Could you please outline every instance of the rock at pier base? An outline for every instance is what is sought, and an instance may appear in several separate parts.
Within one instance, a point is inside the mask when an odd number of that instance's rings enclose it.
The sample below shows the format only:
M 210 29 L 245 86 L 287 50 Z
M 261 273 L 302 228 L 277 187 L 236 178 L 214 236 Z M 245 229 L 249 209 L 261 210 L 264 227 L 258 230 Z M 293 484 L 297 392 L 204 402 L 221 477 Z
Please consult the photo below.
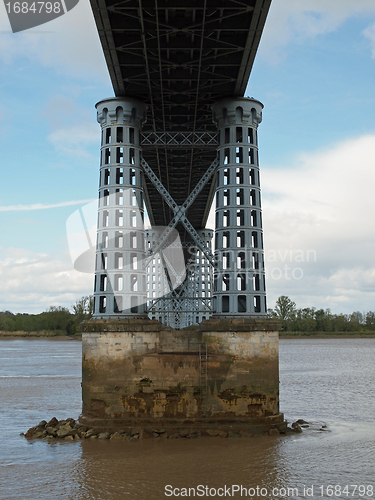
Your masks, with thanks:
M 140 439 L 151 437 L 158 438 L 164 438 L 173 436 L 173 439 L 179 438 L 204 436 L 237 438 L 242 437 L 251 437 L 255 435 L 278 435 L 287 433 L 287 424 L 282 413 L 278 415 L 261 418 L 244 419 L 238 418 L 224 418 L 220 419 L 215 418 L 187 419 L 135 419 L 129 420 L 121 419 L 117 420 L 109 419 L 105 420 L 101 419 L 91 419 L 81 416 L 80 419 L 81 424 L 105 432 L 115 433 L 121 431 L 132 436 L 135 433 L 139 434 Z
M 299 432 L 293 424 L 293 428 L 289 428 L 281 415 L 263 425 L 259 422 L 251 428 L 246 421 L 246 425 L 231 425 L 222 422 L 220 426 L 215 422 L 202 424 L 202 422 L 186 422 L 183 428 L 175 422 L 173 426 L 170 422 L 163 421 L 163 425 L 156 426 L 154 421 L 145 426 L 124 426 L 115 428 L 112 421 L 107 427 L 97 426 L 92 422 L 90 424 L 78 421 L 71 418 L 58 421 L 55 417 L 48 422 L 42 421 L 36 426 L 29 429 L 25 434 L 20 434 L 29 439 L 54 439 L 68 441 L 77 441 L 87 439 L 92 439 L 133 442 L 142 439 L 154 438 L 159 439 L 190 439 L 202 437 L 237 438 L 247 438 L 262 435 L 278 436 L 284 434 Z

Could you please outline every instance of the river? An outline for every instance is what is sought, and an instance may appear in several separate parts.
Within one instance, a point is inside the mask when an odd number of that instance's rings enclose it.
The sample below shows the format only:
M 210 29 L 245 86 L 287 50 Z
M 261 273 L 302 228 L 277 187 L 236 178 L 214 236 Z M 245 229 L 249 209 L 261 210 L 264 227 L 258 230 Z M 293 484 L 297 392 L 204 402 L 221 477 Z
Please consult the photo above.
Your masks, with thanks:
M 78 417 L 81 409 L 81 343 L 77 341 L 39 340 L 0 340 L 0 500 L 155 500 L 180 497 L 199 498 L 257 498 L 277 499 L 340 498 L 369 499 L 374 497 L 375 433 L 374 427 L 375 405 L 375 339 L 281 339 L 280 344 L 280 393 L 281 409 L 290 423 L 301 417 L 311 425 L 300 435 L 235 439 L 205 438 L 186 440 L 147 440 L 136 442 L 91 441 L 67 442 L 28 441 L 19 434 L 44 419 Z

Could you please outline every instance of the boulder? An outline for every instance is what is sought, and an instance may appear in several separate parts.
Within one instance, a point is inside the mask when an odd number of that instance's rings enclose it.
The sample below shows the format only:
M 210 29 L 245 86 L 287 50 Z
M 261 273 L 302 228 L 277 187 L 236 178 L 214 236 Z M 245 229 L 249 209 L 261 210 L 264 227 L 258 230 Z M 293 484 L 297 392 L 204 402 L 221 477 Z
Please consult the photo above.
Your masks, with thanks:
M 56 426 L 59 422 L 57 418 L 55 417 L 53 417 L 47 424 L 46 422 L 46 427 L 56 427 Z
M 85 438 L 89 438 L 96 434 L 96 431 L 92 428 L 88 430 L 85 434 Z
M 108 433 L 110 432 L 102 432 L 104 433 L 100 433 L 98 436 L 98 439 L 104 440 L 109 439 L 110 434 Z
M 111 435 L 110 440 L 123 440 L 123 437 L 120 432 L 115 432 L 115 433 Z
M 300 426 L 297 422 L 293 422 L 295 423 L 292 423 L 292 427 L 295 433 L 301 433 L 303 432 L 301 427 Z
M 219 435 L 219 431 L 217 430 L 213 430 L 209 429 L 204 432 L 209 436 L 214 437 L 220 436 Z
M 246 437 L 246 438 L 251 437 L 253 437 L 253 434 L 248 431 L 245 431 L 241 430 L 240 432 L 240 436 L 241 438 Z
M 224 431 L 214 430 L 209 429 L 205 431 L 207 435 L 211 436 L 212 437 L 217 437 L 226 438 L 228 435 L 228 433 Z
M 186 438 L 190 436 L 189 435 L 190 431 L 187 429 L 183 429 L 179 431 L 179 436 L 182 437 Z
M 269 430 L 268 433 L 271 436 L 279 436 L 280 434 L 280 432 L 278 428 L 273 428 Z
M 163 434 L 167 431 L 164 429 L 154 429 L 153 431 L 154 437 L 158 437 L 158 436 Z
M 59 428 L 56 433 L 58 438 L 64 438 L 68 436 L 72 436 L 76 434 L 77 432 L 76 430 L 72 428 L 69 424 L 67 424 L 64 426 Z
M 49 436 L 50 435 L 52 437 L 56 437 L 57 435 L 57 428 L 52 426 L 46 426 L 46 430 Z
M 48 434 L 46 430 L 42 429 L 38 429 L 35 433 L 32 438 L 35 439 L 40 439 L 45 437 L 49 435 Z
M 28 439 L 32 439 L 38 428 L 37 427 L 33 427 L 29 429 L 28 430 L 25 435 L 26 438 Z
M 231 432 L 230 430 L 228 433 L 228 437 L 231 438 L 240 438 L 240 434 Z

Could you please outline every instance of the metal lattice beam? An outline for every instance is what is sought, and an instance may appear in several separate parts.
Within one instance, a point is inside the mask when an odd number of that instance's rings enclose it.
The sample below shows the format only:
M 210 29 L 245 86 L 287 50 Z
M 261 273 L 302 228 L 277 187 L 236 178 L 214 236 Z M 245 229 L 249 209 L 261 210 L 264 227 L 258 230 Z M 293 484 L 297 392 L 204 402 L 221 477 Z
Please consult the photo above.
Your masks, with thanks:
M 181 147 L 186 148 L 187 146 L 191 148 L 199 148 L 206 147 L 212 150 L 212 148 L 218 146 L 218 140 L 217 133 L 207 132 L 159 132 L 150 132 L 141 134 L 141 143 L 143 150 L 149 148 L 153 148 L 157 146 L 161 146 L 167 148 Z

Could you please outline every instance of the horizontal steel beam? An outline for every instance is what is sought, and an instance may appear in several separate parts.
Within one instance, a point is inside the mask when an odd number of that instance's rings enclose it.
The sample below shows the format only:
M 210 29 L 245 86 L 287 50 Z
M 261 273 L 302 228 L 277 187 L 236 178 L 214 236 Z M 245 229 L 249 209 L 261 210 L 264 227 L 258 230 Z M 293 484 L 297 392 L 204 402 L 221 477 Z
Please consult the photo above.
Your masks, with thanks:
M 167 147 L 182 147 L 197 148 L 201 149 L 203 148 L 216 149 L 218 146 L 218 134 L 211 132 L 150 132 L 141 134 L 141 144 L 143 149 L 152 148 L 156 146 Z

